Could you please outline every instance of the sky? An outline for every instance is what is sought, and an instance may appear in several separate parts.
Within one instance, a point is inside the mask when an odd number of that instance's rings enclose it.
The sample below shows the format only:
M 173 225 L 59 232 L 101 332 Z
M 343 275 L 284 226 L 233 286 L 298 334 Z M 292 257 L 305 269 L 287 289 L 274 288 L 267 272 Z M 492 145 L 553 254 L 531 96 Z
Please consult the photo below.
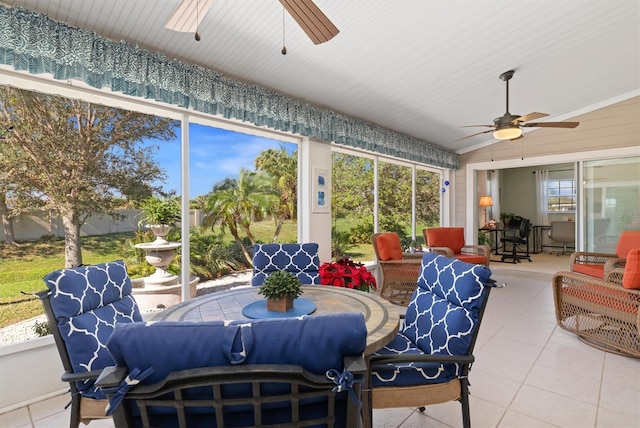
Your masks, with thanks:
M 270 148 L 278 149 L 284 145 L 291 151 L 297 147 L 293 144 L 256 136 L 195 124 L 190 124 L 189 132 L 190 138 L 190 199 L 207 193 L 212 190 L 213 185 L 227 177 L 237 178 L 242 167 L 255 171 L 254 160 L 259 153 Z M 176 131 L 177 137 L 173 140 L 147 143 L 157 145 L 158 149 L 154 158 L 166 172 L 168 177 L 165 183 L 158 182 L 167 193 L 172 190 L 179 195 L 181 186 L 180 131 L 179 126 Z

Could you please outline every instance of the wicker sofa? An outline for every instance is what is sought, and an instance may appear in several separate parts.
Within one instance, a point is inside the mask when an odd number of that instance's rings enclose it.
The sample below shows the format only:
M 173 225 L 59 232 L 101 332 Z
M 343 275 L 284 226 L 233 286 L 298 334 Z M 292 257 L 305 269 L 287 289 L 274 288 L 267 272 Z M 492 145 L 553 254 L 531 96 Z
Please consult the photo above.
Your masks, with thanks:
M 635 248 L 629 252 L 624 268 L 612 268 L 604 280 L 576 272 L 559 272 L 555 274 L 552 281 L 557 322 L 562 329 L 577 334 L 581 340 L 599 349 L 637 358 L 640 358 L 640 248 Z

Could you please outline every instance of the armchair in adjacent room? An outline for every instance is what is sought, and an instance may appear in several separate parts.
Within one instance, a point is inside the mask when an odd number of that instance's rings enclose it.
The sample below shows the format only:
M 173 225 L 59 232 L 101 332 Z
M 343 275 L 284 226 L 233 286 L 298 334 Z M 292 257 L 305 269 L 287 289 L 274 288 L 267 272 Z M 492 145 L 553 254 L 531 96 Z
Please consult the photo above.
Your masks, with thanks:
M 262 285 L 267 276 L 272 273 L 279 270 L 284 270 L 298 277 L 302 284 L 320 284 L 319 268 L 320 264 L 318 253 L 319 247 L 317 243 L 287 243 L 283 244 L 275 243 L 270 244 L 255 244 L 253 258 L 253 274 L 251 283 L 254 287 Z
M 460 227 L 436 227 L 423 229 L 423 233 L 428 250 L 449 257 L 454 257 L 465 262 L 489 266 L 490 262 L 490 248 L 486 245 L 465 245 L 464 228 Z
M 71 405 L 70 427 L 77 428 L 81 421 L 87 424 L 90 420 L 105 418 L 106 396 L 94 384 L 103 368 L 115 364 L 105 345 L 116 326 L 143 320 L 132 294 L 132 286 L 123 260 L 103 264 L 58 270 L 45 276 L 44 279 L 47 289 L 38 293 L 40 298 L 60 356 L 64 370 L 61 381 L 70 383 Z
M 567 253 L 567 247 L 570 243 L 570 245 L 575 246 L 575 230 L 576 224 L 572 221 L 552 221 L 548 233 L 549 238 L 553 241 L 559 243 L 563 245 L 562 251 L 555 252 L 558 256 Z
M 107 346 L 118 366 L 105 370 L 98 383 L 109 396 L 109 407 L 116 428 L 151 427 L 188 427 L 313 426 L 360 427 L 362 399 L 361 392 L 367 371 L 363 355 L 366 344 L 367 330 L 362 312 L 303 317 L 231 321 L 135 323 L 116 329 Z
M 416 288 L 416 284 L 421 264 L 422 254 L 407 254 L 403 253 L 400 239 L 397 233 L 393 232 L 387 232 L 383 233 L 375 233 L 371 236 L 371 240 L 377 262 L 381 269 L 382 275 L 380 290 L 381 297 L 395 304 L 406 306 Z
M 490 269 L 482 265 L 465 263 L 459 260 L 427 252 L 423 258 L 417 288 L 408 305 L 403 325 L 394 340 L 372 356 L 370 361 L 372 397 L 372 408 L 417 407 L 424 412 L 424 406 L 457 400 L 461 402 L 463 427 L 470 427 L 469 388 L 468 375 L 474 359 L 473 350 L 492 284 Z

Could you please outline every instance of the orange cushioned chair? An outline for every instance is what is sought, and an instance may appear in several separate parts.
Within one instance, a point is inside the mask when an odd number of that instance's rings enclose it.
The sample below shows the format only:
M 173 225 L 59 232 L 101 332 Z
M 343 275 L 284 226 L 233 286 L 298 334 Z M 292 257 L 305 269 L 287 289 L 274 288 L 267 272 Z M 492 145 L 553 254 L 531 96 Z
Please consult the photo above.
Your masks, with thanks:
M 557 322 L 562 329 L 575 333 L 584 342 L 599 349 L 624 355 L 640 358 L 640 248 L 633 248 L 628 252 L 625 267 L 615 267 L 608 271 L 604 279 L 573 272 L 557 272 L 552 279 Z
M 423 229 L 423 233 L 428 250 L 449 257 L 454 257 L 464 262 L 489 266 L 490 260 L 490 248 L 486 245 L 465 245 L 464 232 L 464 228 L 460 227 L 437 227 L 431 228 Z
M 411 297 L 417 286 L 417 281 L 421 266 L 422 254 L 404 254 L 402 248 L 399 236 L 394 232 L 387 232 L 385 233 L 376 233 L 371 236 L 371 239 L 378 265 L 381 267 L 382 275 L 382 284 L 380 288 L 380 295 L 392 303 L 407 306 Z
M 617 244 L 615 254 L 586 252 L 575 252 L 571 255 L 570 262 L 570 268 L 572 272 L 579 273 L 602 279 L 606 277 L 612 269 L 619 267 L 624 268 L 626 259 L 631 249 L 640 247 L 640 230 L 624 230 L 621 234 Z

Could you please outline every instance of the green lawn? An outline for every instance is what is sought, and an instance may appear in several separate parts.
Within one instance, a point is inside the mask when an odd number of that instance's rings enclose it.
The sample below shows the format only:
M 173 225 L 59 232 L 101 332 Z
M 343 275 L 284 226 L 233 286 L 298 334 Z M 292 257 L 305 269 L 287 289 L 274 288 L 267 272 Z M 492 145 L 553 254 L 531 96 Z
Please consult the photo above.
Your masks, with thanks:
M 64 239 L 42 241 L 22 242 L 17 246 L 0 243 L 0 328 L 42 314 L 42 308 L 38 299 L 26 293 L 37 292 L 45 288 L 41 278 L 48 273 L 64 267 Z M 95 264 L 124 258 L 122 249 L 126 240 L 133 237 L 133 232 L 106 235 L 82 237 L 82 245 L 83 263 L 88 264 Z M 258 242 L 271 242 L 275 225 L 272 220 L 253 224 L 252 230 Z M 362 244 L 351 248 L 347 254 L 356 261 L 366 261 L 373 260 L 373 250 L 370 244 Z M 297 227 L 295 222 L 289 221 L 284 224 L 277 242 L 297 242 Z M 232 237 L 227 233 L 224 240 L 233 241 Z

